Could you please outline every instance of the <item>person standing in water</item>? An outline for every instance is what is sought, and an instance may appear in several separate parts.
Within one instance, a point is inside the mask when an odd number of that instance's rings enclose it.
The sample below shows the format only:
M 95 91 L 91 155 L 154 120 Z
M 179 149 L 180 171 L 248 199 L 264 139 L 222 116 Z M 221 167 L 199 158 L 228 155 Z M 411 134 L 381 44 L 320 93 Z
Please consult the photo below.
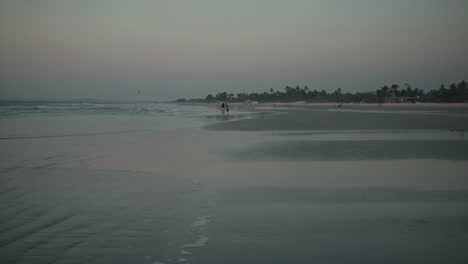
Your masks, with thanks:
M 221 116 L 224 117 L 226 109 L 226 104 L 223 102 L 221 105 Z
M 230 110 L 228 105 L 226 102 L 225 105 L 227 115 L 229 115 L 229 110 Z

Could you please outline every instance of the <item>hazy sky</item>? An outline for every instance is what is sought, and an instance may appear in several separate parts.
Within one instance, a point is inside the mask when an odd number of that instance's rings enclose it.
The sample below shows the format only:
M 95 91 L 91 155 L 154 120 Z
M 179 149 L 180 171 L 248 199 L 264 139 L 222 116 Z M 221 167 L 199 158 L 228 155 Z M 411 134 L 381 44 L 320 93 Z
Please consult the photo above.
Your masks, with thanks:
M 233 92 L 264 92 L 271 88 L 283 90 L 286 85 L 307 85 L 312 89 L 333 91 L 340 87 L 345 92 L 374 90 L 386 84 L 405 83 L 427 90 L 437 88 L 442 83 L 448 84 L 468 79 L 468 0 L 369 0 L 235 1 L 219 0 L 215 1 L 99 0 L 0 0 L 0 99 L 56 99 L 73 98 L 166 100 L 181 98 L 197 98 L 224 91 Z

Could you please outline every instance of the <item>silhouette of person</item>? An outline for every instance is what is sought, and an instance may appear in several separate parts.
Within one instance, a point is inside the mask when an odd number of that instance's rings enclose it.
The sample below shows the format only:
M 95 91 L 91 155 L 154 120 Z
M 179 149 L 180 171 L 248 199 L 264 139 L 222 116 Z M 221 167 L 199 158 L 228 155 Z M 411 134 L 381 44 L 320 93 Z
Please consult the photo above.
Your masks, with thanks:
M 226 104 L 223 102 L 221 105 L 221 116 L 224 116 L 225 114 L 226 108 Z

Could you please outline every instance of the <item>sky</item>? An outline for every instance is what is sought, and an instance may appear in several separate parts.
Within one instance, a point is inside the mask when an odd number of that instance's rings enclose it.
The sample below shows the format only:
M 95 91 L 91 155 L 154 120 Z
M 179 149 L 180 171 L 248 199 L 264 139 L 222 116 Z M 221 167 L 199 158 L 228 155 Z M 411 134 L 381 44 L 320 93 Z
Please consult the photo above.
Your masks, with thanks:
M 284 90 L 284 86 L 307 86 L 311 89 L 333 91 L 340 87 L 344 92 L 373 91 L 385 85 L 408 83 L 425 90 L 437 89 L 440 85 L 468 80 L 468 1 L 464 0 L 260 0 L 213 1 L 114 0 L 0 0 L 0 99 L 82 99 L 127 100 L 174 100 L 180 98 L 203 98 L 207 95 L 221 92 L 244 93 Z

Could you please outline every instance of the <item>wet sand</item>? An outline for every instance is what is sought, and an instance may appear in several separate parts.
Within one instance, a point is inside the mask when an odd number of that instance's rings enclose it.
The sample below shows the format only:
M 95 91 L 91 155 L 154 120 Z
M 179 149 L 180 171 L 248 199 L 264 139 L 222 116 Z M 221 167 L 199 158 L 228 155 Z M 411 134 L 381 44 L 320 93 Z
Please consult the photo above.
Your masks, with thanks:
M 232 175 L 231 181 L 218 188 L 217 221 L 213 223 L 211 236 L 219 242 L 213 245 L 218 253 L 214 256 L 203 251 L 205 263 L 342 263 L 462 263 L 468 260 L 462 245 L 468 242 L 468 156 L 466 140 L 467 118 L 465 107 L 450 108 L 396 107 L 376 111 L 369 106 L 339 109 L 321 105 L 289 109 L 276 109 L 263 117 L 209 125 L 205 129 L 222 133 L 243 133 L 258 136 L 228 145 L 215 153 L 229 160 L 223 167 L 223 174 Z
M 263 109 L 271 112 L 261 118 L 243 120 L 243 122 L 219 123 L 208 126 L 208 130 L 253 131 L 312 131 L 355 130 L 375 130 L 379 131 L 386 130 L 468 130 L 468 124 L 467 120 L 468 112 L 468 106 L 463 105 L 459 105 L 451 107 L 447 106 L 440 106 L 432 104 L 428 106 L 424 105 L 400 105 L 392 104 L 379 108 L 375 105 L 346 105 L 342 108 L 337 108 L 332 105 L 312 105 L 286 108 L 281 106 L 273 110 L 271 107 L 265 108 L 253 108 L 259 110 Z

